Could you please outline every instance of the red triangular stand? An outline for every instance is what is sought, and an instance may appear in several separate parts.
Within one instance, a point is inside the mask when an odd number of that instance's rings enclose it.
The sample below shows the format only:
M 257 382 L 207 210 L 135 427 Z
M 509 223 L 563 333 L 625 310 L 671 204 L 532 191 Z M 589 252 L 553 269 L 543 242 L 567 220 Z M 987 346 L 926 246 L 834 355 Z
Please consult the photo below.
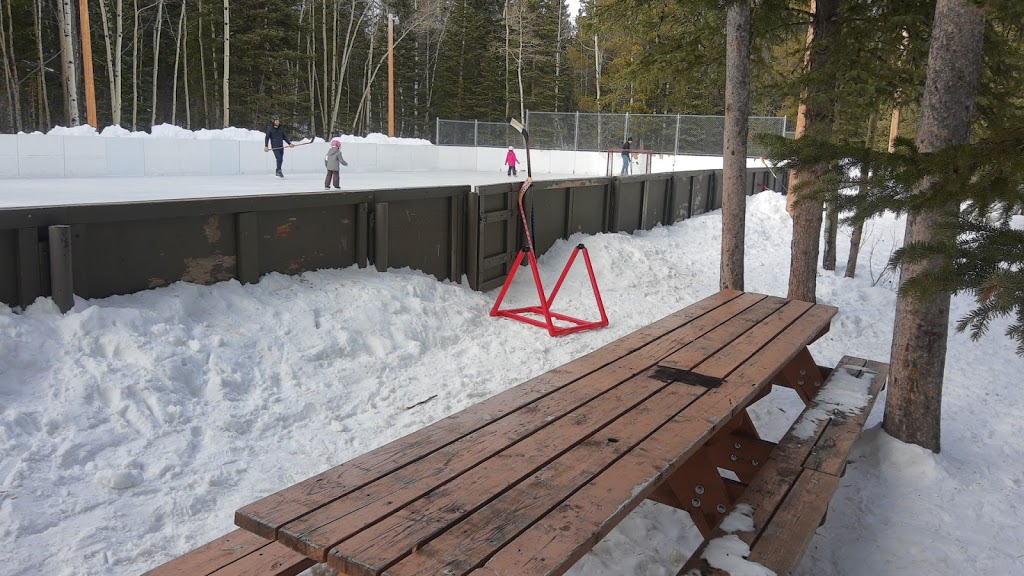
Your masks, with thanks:
M 559 336 L 596 328 L 600 328 L 608 325 L 608 320 L 599 291 L 591 262 L 584 244 L 579 244 L 574 250 L 551 294 L 550 298 L 546 298 L 540 277 L 537 262 L 532 250 L 525 248 L 519 254 L 490 313 L 491 316 L 501 316 L 543 328 L 546 328 L 550 336 Z M 589 322 L 551 311 L 551 307 L 577 255 L 582 252 L 601 318 L 599 321 Z M 530 266 L 541 304 L 537 306 L 500 310 L 500 306 L 519 268 L 524 256 L 528 256 Z M 554 324 L 555 319 L 573 324 L 571 326 L 561 327 Z M 543 320 L 525 315 L 530 314 L 543 317 Z

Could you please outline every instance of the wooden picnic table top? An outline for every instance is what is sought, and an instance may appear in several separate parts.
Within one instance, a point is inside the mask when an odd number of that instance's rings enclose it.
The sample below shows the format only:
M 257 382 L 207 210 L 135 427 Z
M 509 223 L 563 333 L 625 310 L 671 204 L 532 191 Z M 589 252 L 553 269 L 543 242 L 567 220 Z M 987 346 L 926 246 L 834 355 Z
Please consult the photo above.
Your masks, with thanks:
M 239 509 L 234 520 L 239 527 L 280 543 L 352 576 L 387 574 L 394 576 L 562 574 L 581 557 L 721 428 L 769 387 L 774 376 L 827 330 L 837 308 L 726 289 L 582 357 L 336 467 Z

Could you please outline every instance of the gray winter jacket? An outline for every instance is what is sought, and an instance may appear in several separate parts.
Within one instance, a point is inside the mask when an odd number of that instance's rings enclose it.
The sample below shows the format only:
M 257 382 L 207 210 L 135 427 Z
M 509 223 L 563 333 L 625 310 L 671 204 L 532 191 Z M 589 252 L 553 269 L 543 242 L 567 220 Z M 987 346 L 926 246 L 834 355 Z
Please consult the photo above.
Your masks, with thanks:
M 325 164 L 328 171 L 340 171 L 340 161 L 342 157 L 340 148 L 330 147 L 325 158 Z

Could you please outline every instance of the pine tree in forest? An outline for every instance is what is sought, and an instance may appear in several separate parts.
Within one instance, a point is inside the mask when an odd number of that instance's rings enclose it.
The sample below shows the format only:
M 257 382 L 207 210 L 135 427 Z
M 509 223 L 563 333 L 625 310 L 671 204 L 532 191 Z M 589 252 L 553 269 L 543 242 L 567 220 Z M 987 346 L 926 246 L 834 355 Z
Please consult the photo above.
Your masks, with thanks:
M 452 11 L 446 35 L 441 49 L 434 89 L 434 110 L 439 117 L 454 119 L 472 119 L 498 121 L 504 121 L 504 104 L 501 97 L 504 91 L 500 57 L 494 48 L 498 47 L 501 5 L 491 0 L 455 0 L 457 4 Z

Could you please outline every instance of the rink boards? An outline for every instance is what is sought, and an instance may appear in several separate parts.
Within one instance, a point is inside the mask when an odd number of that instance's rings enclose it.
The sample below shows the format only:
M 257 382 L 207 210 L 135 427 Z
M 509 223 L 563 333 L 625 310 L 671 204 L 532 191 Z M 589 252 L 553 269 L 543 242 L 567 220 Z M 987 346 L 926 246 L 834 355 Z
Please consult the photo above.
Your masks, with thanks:
M 488 290 L 502 283 L 523 240 L 516 199 L 521 181 L 477 186 L 466 185 L 340 192 L 326 192 L 0 209 L 0 303 L 24 308 L 38 297 L 53 295 L 55 281 L 81 298 L 98 298 L 141 291 L 183 281 L 207 285 L 232 279 L 251 284 L 267 273 L 298 274 L 315 269 L 375 266 L 379 270 L 407 267 L 429 273 L 440 280 L 465 281 L 475 290 Z M 525 206 L 541 255 L 559 239 L 567 239 L 574 233 L 628 232 L 666 225 L 721 207 L 721 170 L 702 170 L 607 178 L 592 177 L 558 180 L 536 180 Z M 785 173 L 775 177 L 768 169 L 749 169 L 747 192 L 786 190 Z M 70 236 L 70 246 L 51 250 L 50 237 Z

